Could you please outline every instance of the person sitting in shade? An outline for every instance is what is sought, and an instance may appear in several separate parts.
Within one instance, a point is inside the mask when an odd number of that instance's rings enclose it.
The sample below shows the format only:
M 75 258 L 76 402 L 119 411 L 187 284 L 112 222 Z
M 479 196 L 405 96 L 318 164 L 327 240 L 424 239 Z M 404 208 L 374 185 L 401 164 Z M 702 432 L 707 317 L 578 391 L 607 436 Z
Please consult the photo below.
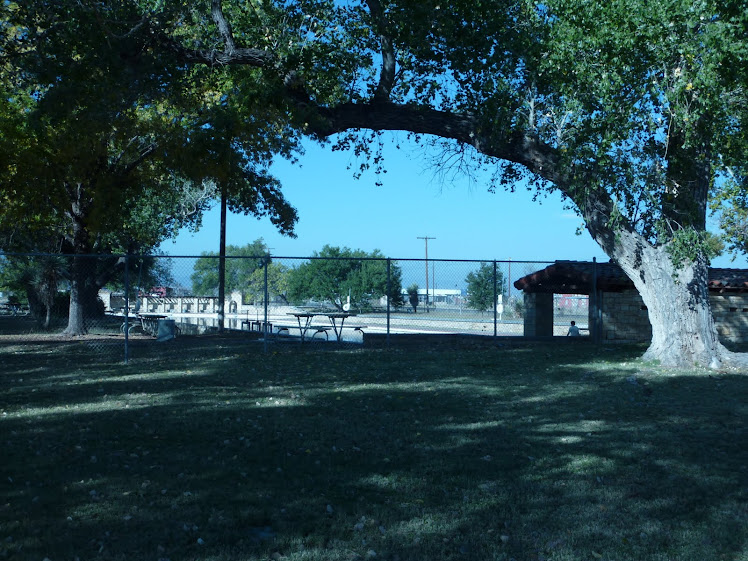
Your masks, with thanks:
M 575 321 L 571 321 L 571 324 L 567 333 L 567 336 L 580 336 L 580 331 L 578 327 L 576 326 Z

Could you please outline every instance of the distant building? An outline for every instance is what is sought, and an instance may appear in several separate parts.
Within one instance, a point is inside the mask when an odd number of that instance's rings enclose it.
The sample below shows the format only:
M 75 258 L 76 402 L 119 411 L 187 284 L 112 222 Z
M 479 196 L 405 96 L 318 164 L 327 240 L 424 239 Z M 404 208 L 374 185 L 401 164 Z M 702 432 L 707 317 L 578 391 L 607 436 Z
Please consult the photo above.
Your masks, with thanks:
M 432 304 L 440 303 L 452 305 L 456 305 L 459 304 L 462 297 L 462 291 L 458 289 L 428 289 L 428 301 Z M 424 288 L 419 288 L 418 291 L 419 302 L 424 303 L 426 302 L 427 290 Z M 402 289 L 403 300 L 408 301 L 408 293 L 406 289 Z

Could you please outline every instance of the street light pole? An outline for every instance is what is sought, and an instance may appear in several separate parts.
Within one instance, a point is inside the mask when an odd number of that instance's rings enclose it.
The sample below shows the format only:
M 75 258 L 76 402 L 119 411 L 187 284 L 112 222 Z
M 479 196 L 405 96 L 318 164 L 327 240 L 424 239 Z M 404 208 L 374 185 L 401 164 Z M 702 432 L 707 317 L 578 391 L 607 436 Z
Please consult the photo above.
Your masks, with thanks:
M 425 242 L 425 266 L 426 288 L 426 294 L 425 305 L 427 314 L 429 310 L 429 287 L 428 264 L 428 240 L 437 238 L 425 236 L 423 237 L 417 237 L 417 239 L 423 239 Z

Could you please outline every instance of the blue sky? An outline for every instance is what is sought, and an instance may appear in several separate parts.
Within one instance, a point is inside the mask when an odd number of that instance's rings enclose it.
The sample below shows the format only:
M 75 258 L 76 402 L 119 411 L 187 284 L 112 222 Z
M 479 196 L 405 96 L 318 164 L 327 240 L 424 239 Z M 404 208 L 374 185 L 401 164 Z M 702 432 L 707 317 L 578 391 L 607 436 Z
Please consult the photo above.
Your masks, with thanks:
M 417 237 L 429 236 L 429 258 L 534 261 L 608 259 L 586 231 L 580 236 L 575 233 L 581 221 L 572 211 L 566 210 L 557 194 L 549 196 L 540 203 L 532 201 L 532 194 L 521 187 L 514 193 L 502 192 L 488 193 L 486 181 L 474 183 L 463 177 L 443 181 L 436 176 L 424 149 L 402 139 L 400 150 L 385 140 L 384 164 L 388 172 L 381 176 L 382 186 L 376 186 L 377 176 L 368 171 L 359 180 L 353 177 L 358 163 L 351 153 L 333 152 L 330 147 L 307 142 L 305 153 L 297 164 L 281 161 L 274 165 L 273 172 L 282 182 L 285 196 L 298 209 L 297 239 L 280 236 L 268 219 L 231 215 L 227 218 L 227 243 L 240 246 L 262 237 L 276 256 L 306 257 L 322 248 L 325 244 L 369 251 L 376 249 L 391 258 L 423 258 L 425 242 Z M 198 255 L 205 251 L 218 251 L 220 213 L 217 206 L 205 216 L 201 230 L 196 235 L 183 230 L 175 242 L 167 241 L 160 248 L 169 255 Z M 729 257 L 720 257 L 712 265 L 724 267 L 748 267 L 745 257 L 732 262 Z

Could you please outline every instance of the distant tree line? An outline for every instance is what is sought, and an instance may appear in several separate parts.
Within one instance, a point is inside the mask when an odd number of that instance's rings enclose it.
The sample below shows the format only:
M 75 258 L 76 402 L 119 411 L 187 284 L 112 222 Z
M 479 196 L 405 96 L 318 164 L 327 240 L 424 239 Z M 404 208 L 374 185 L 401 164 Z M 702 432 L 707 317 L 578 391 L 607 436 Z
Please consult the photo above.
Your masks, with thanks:
M 404 306 L 402 291 L 402 271 L 395 263 L 390 264 L 388 291 L 387 258 L 378 250 L 368 252 L 326 245 L 318 252 L 314 252 L 310 260 L 294 268 L 273 261 L 263 240 L 259 239 L 243 247 L 227 246 L 225 293 L 237 291 L 241 293 L 245 303 L 264 301 L 265 267 L 267 262 L 268 286 L 268 296 L 290 304 L 301 304 L 311 302 L 332 306 L 340 310 L 348 308 L 361 311 L 370 308 L 372 302 L 386 296 L 393 307 Z M 218 258 L 217 253 L 205 253 L 196 261 L 191 279 L 193 294 L 218 295 Z
M 268 294 L 270 298 L 297 305 L 313 302 L 322 305 L 330 305 L 342 311 L 346 305 L 355 310 L 364 310 L 371 306 L 371 302 L 387 296 L 391 307 L 399 308 L 405 305 L 402 282 L 402 269 L 395 263 L 390 262 L 389 292 L 387 282 L 387 259 L 378 249 L 371 252 L 327 245 L 301 265 L 292 268 L 272 260 L 265 241 L 261 238 L 242 247 L 229 245 L 227 249 L 225 290 L 227 294 L 238 291 L 242 294 L 244 303 L 262 302 L 264 297 L 264 267 L 267 262 Z M 477 270 L 469 272 L 465 279 L 467 290 L 467 306 L 481 312 L 492 310 L 497 303 L 497 297 L 505 292 L 506 285 L 503 273 L 486 262 L 482 262 Z M 193 294 L 217 296 L 218 292 L 218 253 L 206 252 L 196 262 L 191 277 Z M 416 313 L 419 304 L 417 283 L 407 287 L 407 302 Z

